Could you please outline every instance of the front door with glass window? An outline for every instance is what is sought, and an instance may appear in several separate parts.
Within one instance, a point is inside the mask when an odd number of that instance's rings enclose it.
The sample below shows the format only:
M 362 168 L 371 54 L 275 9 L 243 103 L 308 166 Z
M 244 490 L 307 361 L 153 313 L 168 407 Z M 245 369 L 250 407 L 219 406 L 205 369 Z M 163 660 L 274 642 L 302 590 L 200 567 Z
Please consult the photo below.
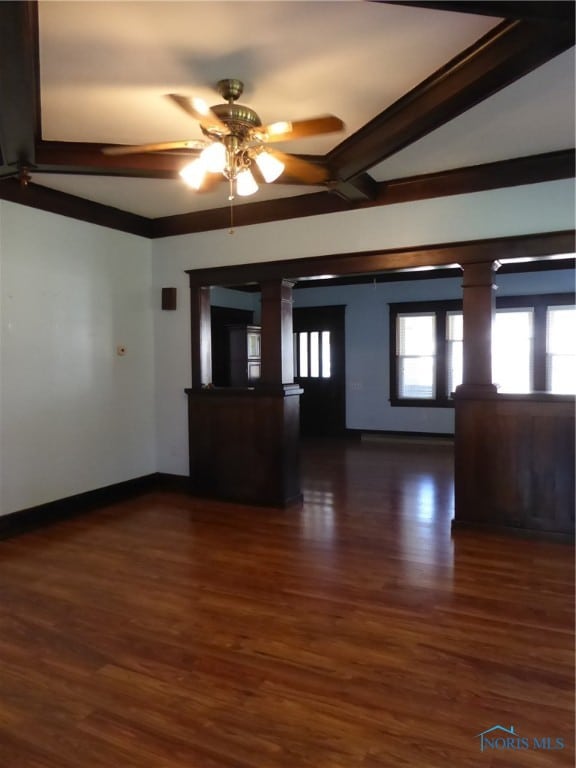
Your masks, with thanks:
M 306 435 L 324 436 L 342 434 L 345 430 L 345 376 L 344 351 L 345 306 L 330 306 L 326 307 L 298 308 L 294 310 L 293 316 L 294 334 L 294 362 L 295 380 L 304 390 L 300 403 L 301 423 L 301 434 Z

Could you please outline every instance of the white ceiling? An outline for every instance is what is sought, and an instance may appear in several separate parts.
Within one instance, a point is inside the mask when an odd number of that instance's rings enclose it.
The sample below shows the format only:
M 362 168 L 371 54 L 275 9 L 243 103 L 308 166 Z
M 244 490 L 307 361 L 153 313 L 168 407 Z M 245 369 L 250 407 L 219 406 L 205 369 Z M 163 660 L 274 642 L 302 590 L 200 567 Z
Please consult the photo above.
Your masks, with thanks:
M 269 0 L 254 2 L 97 2 L 40 0 L 39 12 L 42 133 L 43 140 L 129 144 L 201 138 L 199 126 L 164 97 L 171 92 L 200 96 L 211 104 L 222 101 L 213 87 L 220 78 L 237 77 L 246 83 L 242 101 L 257 111 L 264 123 L 333 113 L 345 120 L 346 132 L 277 145 L 283 151 L 318 154 L 327 152 L 500 22 L 490 17 L 365 2 L 276 2 Z M 569 51 L 371 170 L 377 181 L 408 175 L 566 148 L 574 144 L 574 61 Z M 206 194 L 193 193 L 179 181 L 34 173 L 33 182 L 152 218 L 228 205 L 225 186 Z M 263 186 L 249 202 L 317 191 L 314 187 L 276 183 Z

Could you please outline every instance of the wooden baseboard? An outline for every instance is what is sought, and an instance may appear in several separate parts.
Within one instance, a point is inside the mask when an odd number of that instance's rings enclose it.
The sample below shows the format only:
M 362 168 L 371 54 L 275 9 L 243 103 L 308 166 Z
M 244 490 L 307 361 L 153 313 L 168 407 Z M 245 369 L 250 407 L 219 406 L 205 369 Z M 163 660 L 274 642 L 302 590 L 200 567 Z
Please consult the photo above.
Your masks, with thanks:
M 362 442 L 402 442 L 406 444 L 423 444 L 446 445 L 453 446 L 454 442 L 454 435 L 449 433 L 415 432 L 372 430 L 348 430 L 348 433 L 357 435 Z
M 98 507 L 113 503 L 154 489 L 158 484 L 158 474 L 154 473 L 108 486 L 21 510 L 0 517 L 0 539 L 6 539 L 92 510 Z
M 191 477 L 187 476 L 161 472 L 156 475 L 157 482 L 156 485 L 158 490 L 180 492 L 187 492 L 191 493 L 193 489 Z
M 568 533 L 507 526 L 490 525 L 478 522 L 453 519 L 451 525 L 452 535 L 457 534 L 462 531 L 466 531 L 496 535 L 503 535 L 515 538 L 532 539 L 554 542 L 565 544 L 573 545 L 575 540 L 574 533 Z

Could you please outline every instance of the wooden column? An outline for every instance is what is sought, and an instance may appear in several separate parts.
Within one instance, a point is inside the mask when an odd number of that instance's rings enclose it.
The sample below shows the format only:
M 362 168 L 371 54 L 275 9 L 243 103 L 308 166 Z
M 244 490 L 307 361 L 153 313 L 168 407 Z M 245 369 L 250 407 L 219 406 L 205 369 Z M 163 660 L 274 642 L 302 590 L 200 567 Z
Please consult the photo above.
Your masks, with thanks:
M 299 398 L 302 390 L 293 383 L 292 283 L 279 279 L 262 284 L 261 383 L 256 387 L 234 388 L 218 388 L 206 387 L 211 381 L 210 288 L 195 286 L 191 281 L 192 387 L 187 390 L 188 400 L 190 467 L 191 488 L 196 494 L 249 503 L 282 507 L 301 501 L 299 461 Z
M 191 285 L 191 351 L 192 373 L 192 389 L 200 389 L 212 382 L 211 328 L 210 299 L 210 287 Z
M 459 395 L 490 392 L 497 392 L 492 380 L 491 350 L 492 346 L 492 327 L 495 308 L 495 291 L 494 274 L 500 265 L 496 260 L 463 265 L 463 383 L 457 389 Z
M 261 283 L 261 289 L 262 309 L 261 314 L 262 338 L 261 361 L 261 372 L 260 387 L 280 387 L 293 384 L 294 375 L 293 364 L 293 354 L 292 291 L 294 282 L 282 279 Z

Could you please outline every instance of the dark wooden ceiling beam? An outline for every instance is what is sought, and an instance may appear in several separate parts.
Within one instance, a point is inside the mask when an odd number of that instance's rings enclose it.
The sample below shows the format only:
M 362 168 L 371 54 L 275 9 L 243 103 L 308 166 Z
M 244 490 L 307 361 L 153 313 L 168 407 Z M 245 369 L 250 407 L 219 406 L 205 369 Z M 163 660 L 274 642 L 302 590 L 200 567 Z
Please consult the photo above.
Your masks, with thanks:
M 427 266 L 443 267 L 455 264 L 461 265 L 481 261 L 506 261 L 519 258 L 540 258 L 557 254 L 574 253 L 575 235 L 574 229 L 557 232 L 497 238 L 456 243 L 425 245 L 421 247 L 334 254 L 285 260 L 186 270 L 193 286 L 234 286 L 274 279 L 299 279 L 321 275 L 354 275 L 391 270 L 404 270 Z
M 36 157 L 35 170 L 41 172 L 51 172 L 114 176 L 141 177 L 157 179 L 176 178 L 180 169 L 191 156 L 184 153 L 147 153 L 119 156 L 104 155 L 101 150 L 107 145 L 94 143 L 76 142 L 37 141 L 35 153 Z
M 115 156 L 103 154 L 102 149 L 108 145 L 96 143 L 78 142 L 36 141 L 36 162 L 34 168 L 35 172 L 54 173 L 68 173 L 88 175 L 119 176 L 158 179 L 177 179 L 180 169 L 197 155 L 185 151 L 153 152 Z M 284 172 L 281 184 L 303 185 L 303 180 Z M 303 159 L 323 165 L 323 158 L 318 156 L 302 156 Z M 365 194 L 361 199 L 367 199 Z
M 573 30 L 567 25 L 550 25 L 528 21 L 505 21 L 429 77 L 329 153 L 326 159 L 341 180 L 346 181 L 362 173 L 451 120 L 570 47 L 573 43 Z
M 336 195 L 351 204 L 357 204 L 376 200 L 378 193 L 378 183 L 367 173 L 363 173 L 348 180 L 337 179 L 327 183 L 327 188 Z
M 35 63 L 36 59 L 38 30 L 37 25 L 37 2 L 7 0 L 0 3 L 0 143 L 2 165 L 0 174 L 10 168 L 15 169 L 20 165 L 34 163 L 35 138 L 34 134 L 38 115 L 36 72 Z
M 476 0 L 456 0 L 441 2 L 418 0 L 372 0 L 376 2 L 384 2 L 391 5 L 398 5 L 441 10 L 452 12 L 491 16 L 503 19 L 524 19 L 538 21 L 554 21 L 574 23 L 574 11 L 575 5 L 573 0 L 523 1 L 502 1 L 497 0 L 482 2 L 476 2 Z

